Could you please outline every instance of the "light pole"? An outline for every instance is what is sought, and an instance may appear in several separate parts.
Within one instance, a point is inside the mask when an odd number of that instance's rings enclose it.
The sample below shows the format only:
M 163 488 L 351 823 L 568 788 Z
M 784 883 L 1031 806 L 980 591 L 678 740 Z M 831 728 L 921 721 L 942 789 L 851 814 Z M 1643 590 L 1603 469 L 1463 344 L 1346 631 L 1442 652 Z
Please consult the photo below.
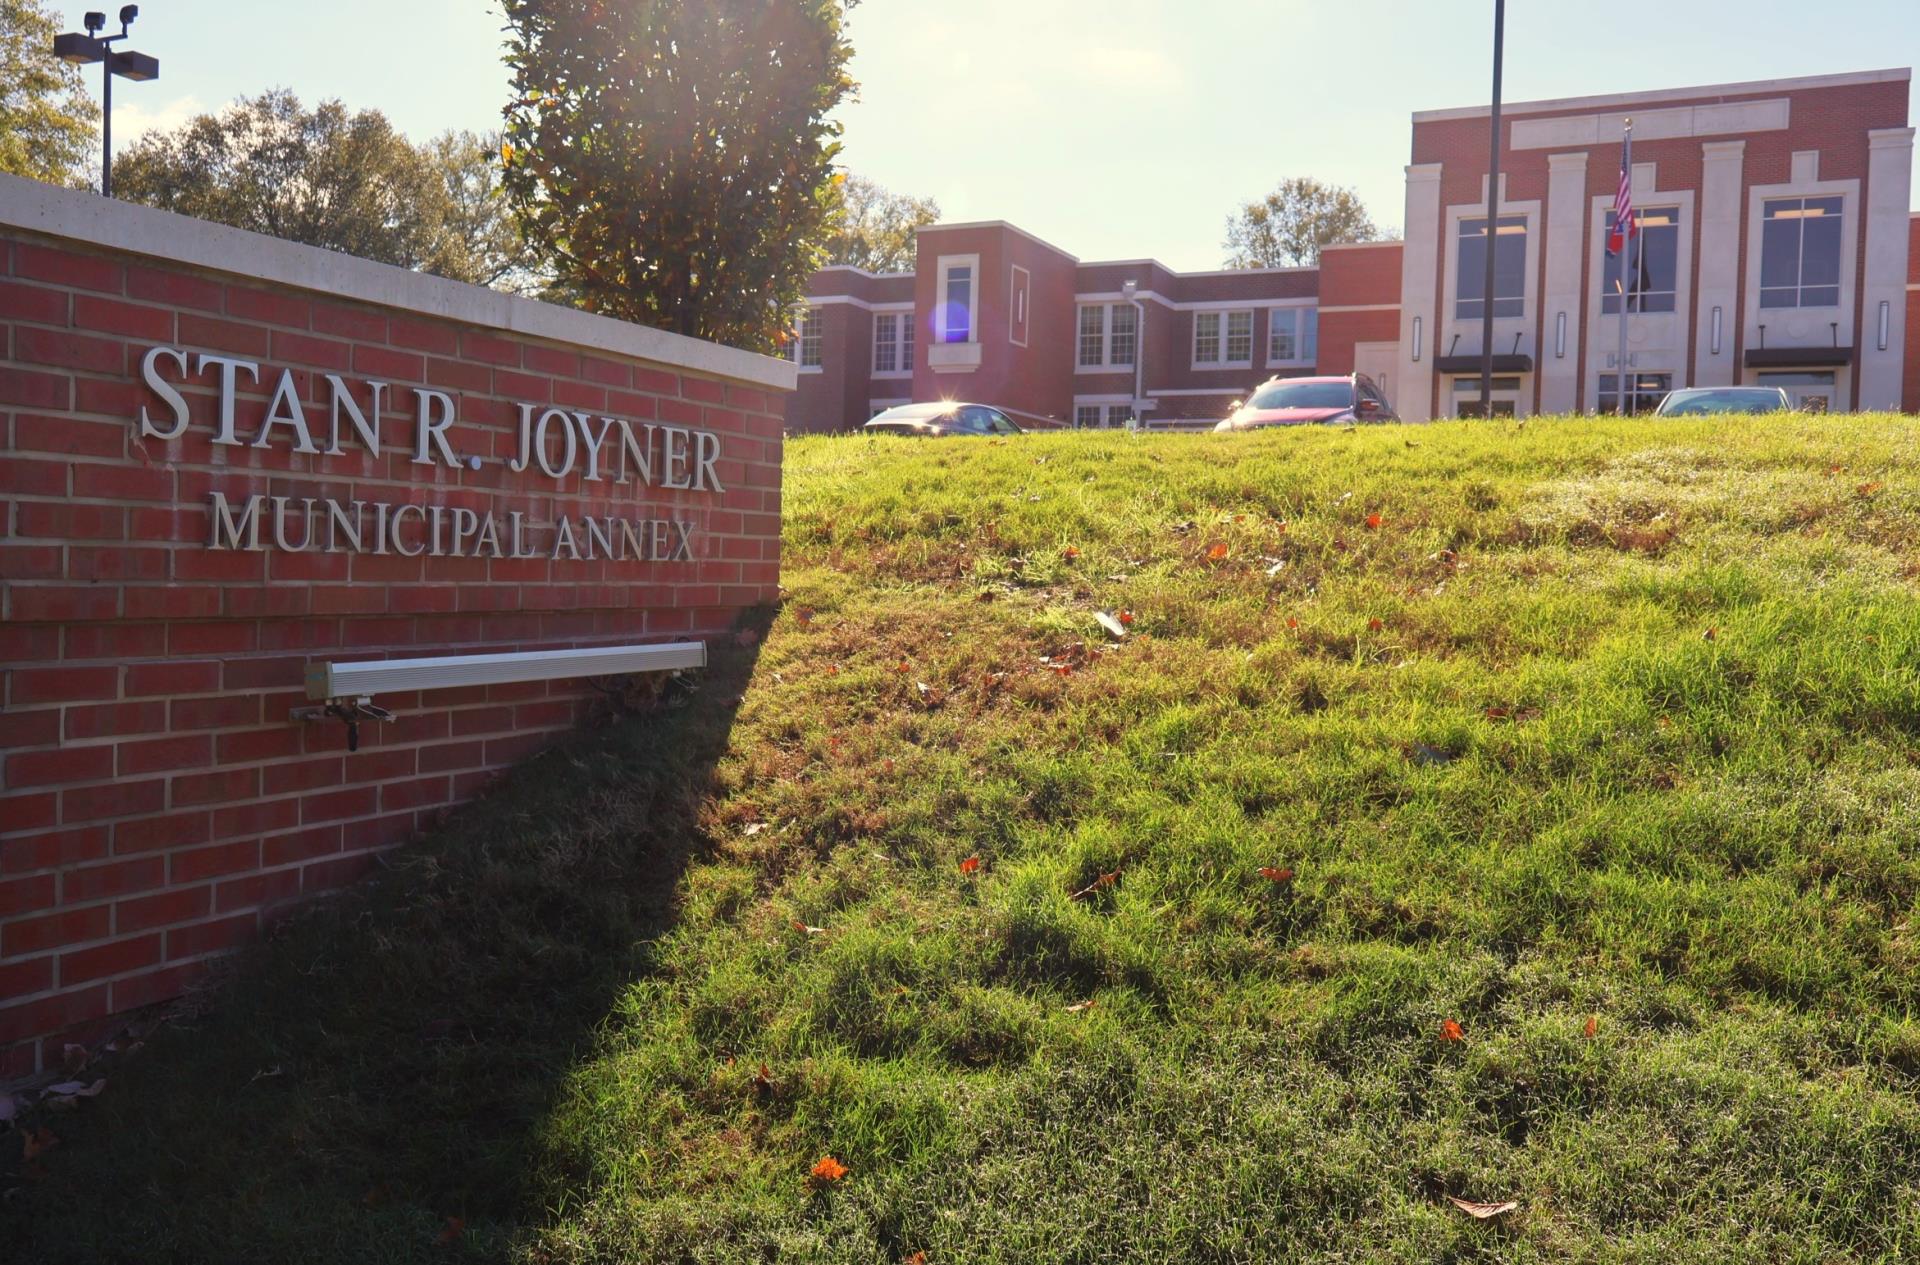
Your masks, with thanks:
M 1495 0 L 1495 17 L 1491 114 L 1491 152 L 1488 185 L 1483 289 L 1482 348 L 1480 415 L 1483 420 L 1492 420 L 1494 311 L 1500 194 L 1501 110 L 1505 0 Z
M 101 36 L 106 24 L 106 14 L 96 11 L 86 12 L 84 19 L 86 33 L 68 33 L 55 37 L 53 52 L 62 60 L 75 65 L 103 63 L 102 129 L 103 137 L 102 195 L 112 198 L 112 82 L 115 75 L 137 82 L 153 81 L 159 77 L 159 63 L 156 58 L 129 50 L 116 51 L 110 46 L 128 38 L 129 28 L 140 12 L 136 4 L 122 6 L 118 15 L 122 29 L 117 36 Z

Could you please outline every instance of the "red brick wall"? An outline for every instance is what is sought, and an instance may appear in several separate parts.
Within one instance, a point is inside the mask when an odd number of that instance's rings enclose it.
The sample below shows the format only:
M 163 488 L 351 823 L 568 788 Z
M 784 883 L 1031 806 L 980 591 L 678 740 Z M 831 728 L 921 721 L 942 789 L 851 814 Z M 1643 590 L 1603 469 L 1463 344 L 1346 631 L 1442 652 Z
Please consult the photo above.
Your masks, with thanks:
M 31 1074 L 112 1015 L 174 995 L 214 956 L 254 935 L 278 905 L 354 880 L 371 861 L 575 722 L 586 703 L 578 686 L 537 684 L 379 697 L 401 720 L 364 728 L 360 752 L 348 755 L 341 724 L 292 724 L 307 662 L 623 643 L 713 635 L 777 592 L 782 393 L 606 353 L 0 229 L 0 826 L 0 1081 Z M 668 563 L 209 550 L 208 494 L 217 490 L 236 500 L 252 493 L 438 504 L 550 522 L 559 514 L 680 519 L 694 524 L 693 560 Z M 324 372 L 391 382 L 379 456 L 350 443 L 341 456 L 294 454 L 285 432 L 268 448 L 215 446 L 211 375 L 187 378 L 191 423 L 179 439 L 140 438 L 139 410 L 168 411 L 141 383 L 141 357 L 155 344 L 260 361 L 262 382 L 238 393 L 239 435 L 256 431 L 281 368 L 291 369 L 310 423 L 324 434 L 328 404 Z M 520 401 L 711 430 L 721 438 L 720 495 L 510 473 Z M 440 387 L 457 399 L 456 450 L 486 459 L 480 470 L 412 464 L 413 387 Z
M 1399 337 L 1399 305 L 1403 251 L 1399 243 L 1325 248 L 1320 259 L 1320 321 L 1317 366 L 1320 373 L 1346 375 L 1355 371 L 1355 346 L 1362 342 L 1393 342 Z

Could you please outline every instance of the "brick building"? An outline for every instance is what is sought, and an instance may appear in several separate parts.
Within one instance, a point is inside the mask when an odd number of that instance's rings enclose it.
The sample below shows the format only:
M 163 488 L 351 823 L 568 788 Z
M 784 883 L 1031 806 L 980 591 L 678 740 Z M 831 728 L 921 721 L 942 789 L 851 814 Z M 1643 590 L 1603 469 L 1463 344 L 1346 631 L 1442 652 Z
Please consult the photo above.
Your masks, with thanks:
M 1639 410 L 1676 386 L 1780 384 L 1807 408 L 1920 408 L 1920 223 L 1909 210 L 1914 132 L 1908 125 L 1908 69 L 1505 105 L 1498 215 L 1487 233 L 1487 107 L 1416 113 L 1406 177 L 1405 241 L 1328 248 L 1318 268 L 1177 272 L 1151 259 L 1084 262 L 1006 222 L 933 225 L 919 232 L 915 271 L 884 276 L 839 266 L 816 273 L 793 348 L 800 381 L 785 413 L 789 431 L 849 430 L 889 405 L 951 397 L 996 405 L 1027 426 L 1113 426 L 1138 413 L 1153 425 L 1214 420 L 1269 375 L 1365 372 L 1383 385 L 1403 418 L 1453 417 L 1478 405 L 1485 250 L 1495 250 L 1495 412 L 1612 411 L 1618 396 L 1618 270 L 1605 251 L 1625 117 L 1635 120 L 1634 197 L 1643 218 L 1629 312 L 1628 380 Z

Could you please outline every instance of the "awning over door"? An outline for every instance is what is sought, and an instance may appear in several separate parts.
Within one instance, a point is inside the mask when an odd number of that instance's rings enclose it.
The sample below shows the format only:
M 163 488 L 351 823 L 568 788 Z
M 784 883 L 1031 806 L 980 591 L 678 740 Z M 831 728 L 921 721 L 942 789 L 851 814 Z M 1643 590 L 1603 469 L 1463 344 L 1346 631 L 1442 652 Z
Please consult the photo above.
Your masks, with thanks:
M 1441 356 L 1436 358 L 1435 367 L 1441 374 L 1457 374 L 1478 373 L 1482 371 L 1483 359 L 1478 353 L 1473 354 Z M 1496 355 L 1492 358 L 1494 374 L 1521 374 L 1533 372 L 1532 356 L 1520 354 Z
M 1851 364 L 1855 352 L 1849 347 L 1816 347 L 1812 348 L 1748 348 L 1743 355 L 1746 368 L 1761 369 L 1792 368 L 1825 368 L 1844 367 Z

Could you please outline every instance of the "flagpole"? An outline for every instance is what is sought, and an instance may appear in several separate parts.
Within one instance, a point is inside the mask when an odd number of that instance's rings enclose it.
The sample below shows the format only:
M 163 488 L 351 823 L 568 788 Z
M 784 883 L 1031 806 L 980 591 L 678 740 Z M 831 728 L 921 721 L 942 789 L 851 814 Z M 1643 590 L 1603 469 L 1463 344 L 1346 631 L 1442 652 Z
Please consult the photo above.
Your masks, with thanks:
M 1494 294 L 1496 279 L 1497 228 L 1500 192 L 1502 66 L 1503 56 L 1505 0 L 1495 0 L 1495 21 L 1491 110 L 1491 154 L 1489 167 L 1483 289 L 1482 352 L 1480 402 L 1480 418 L 1491 421 L 1494 342 Z
M 1628 391 L 1628 318 L 1629 275 L 1628 268 L 1632 246 L 1632 211 L 1626 224 L 1620 223 L 1617 213 L 1613 232 L 1620 233 L 1621 243 L 1618 265 L 1619 291 L 1618 355 L 1616 366 L 1616 412 L 1622 416 L 1631 416 Z M 1621 180 L 1627 183 L 1631 178 L 1632 120 L 1625 120 Z

